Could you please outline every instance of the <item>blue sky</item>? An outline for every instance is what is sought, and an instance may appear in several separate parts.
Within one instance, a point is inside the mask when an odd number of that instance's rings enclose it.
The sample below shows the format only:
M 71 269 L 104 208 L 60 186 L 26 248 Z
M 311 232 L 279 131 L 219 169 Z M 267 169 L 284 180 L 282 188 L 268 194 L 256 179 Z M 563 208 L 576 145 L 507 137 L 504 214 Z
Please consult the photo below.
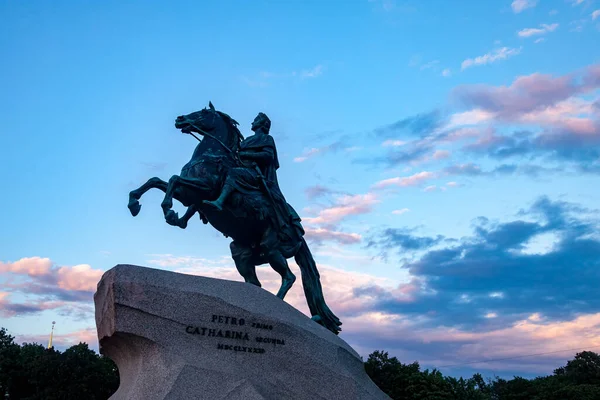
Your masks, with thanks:
M 0 309 L 3 325 L 20 340 L 44 340 L 54 319 L 58 346 L 86 340 L 96 347 L 92 295 L 102 272 L 121 262 L 237 280 L 225 238 L 195 218 L 185 231 L 165 224 L 160 207 L 161 193 L 151 191 L 142 198 L 142 213 L 133 219 L 126 208 L 128 192 L 155 175 L 167 180 L 189 160 L 196 141 L 174 129 L 174 117 L 204 108 L 209 100 L 239 121 L 245 135 L 259 110 L 269 115 L 280 158 L 279 180 L 283 192 L 304 220 L 307 236 L 321 270 L 329 303 L 344 322 L 343 337 L 363 355 L 382 348 L 406 362 L 420 361 L 425 368 L 600 345 L 600 299 L 597 295 L 600 241 L 597 235 L 600 158 L 600 2 L 588 0 L 510 0 L 483 2 L 351 1 L 172 2 L 168 4 L 105 2 L 98 4 L 30 1 L 0 3 L 0 178 L 4 186 L 0 198 Z M 549 373 L 575 353 L 569 351 L 517 360 L 441 368 L 447 374 L 533 375 Z M 271 270 L 260 267 L 259 276 L 269 291 L 279 284 Z M 305 311 L 299 284 L 290 291 L 289 302 Z

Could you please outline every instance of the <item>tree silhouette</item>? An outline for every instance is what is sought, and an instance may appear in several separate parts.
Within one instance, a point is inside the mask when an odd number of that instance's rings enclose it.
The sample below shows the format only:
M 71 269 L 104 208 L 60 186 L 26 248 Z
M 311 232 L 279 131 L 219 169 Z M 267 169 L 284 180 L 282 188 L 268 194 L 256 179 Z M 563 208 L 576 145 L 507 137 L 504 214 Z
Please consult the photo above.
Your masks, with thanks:
M 515 377 L 509 380 L 498 378 L 485 380 L 478 372 L 469 378 L 445 377 L 439 370 L 421 370 L 418 362 L 406 364 L 384 351 L 373 351 L 364 364 L 367 373 L 378 387 L 393 399 L 420 400 L 600 400 L 600 354 L 588 351 L 578 353 L 562 367 L 556 369 L 553 375 L 531 379 Z M 0 399 L 52 400 L 107 399 L 118 389 L 119 377 L 116 365 L 108 358 L 98 355 L 84 343 L 74 345 L 62 352 L 34 343 L 17 344 L 4 328 L 0 328 Z
M 74 400 L 79 399 L 104 400 L 111 396 L 118 388 L 119 378 L 116 366 L 110 359 L 100 356 L 90 349 L 86 343 L 80 343 L 69 348 L 62 353 L 54 349 L 46 349 L 42 345 L 33 343 L 25 343 L 20 346 L 14 343 L 14 337 L 7 334 L 5 328 L 0 328 L 0 398 L 36 400 Z

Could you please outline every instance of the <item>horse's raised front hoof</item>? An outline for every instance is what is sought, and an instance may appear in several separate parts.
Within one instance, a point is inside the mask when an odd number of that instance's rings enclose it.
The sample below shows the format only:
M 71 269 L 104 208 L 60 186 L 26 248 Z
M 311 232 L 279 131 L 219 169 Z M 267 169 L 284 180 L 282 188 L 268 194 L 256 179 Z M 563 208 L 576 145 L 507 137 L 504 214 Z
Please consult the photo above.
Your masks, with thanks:
M 169 210 L 166 215 L 165 218 L 166 222 L 170 225 L 174 226 L 178 226 L 178 225 L 179 220 L 178 213 L 172 210 Z
M 128 207 L 131 213 L 134 217 L 138 215 L 140 211 L 141 207 L 141 205 L 138 200 L 134 199 L 131 199 L 128 204 Z

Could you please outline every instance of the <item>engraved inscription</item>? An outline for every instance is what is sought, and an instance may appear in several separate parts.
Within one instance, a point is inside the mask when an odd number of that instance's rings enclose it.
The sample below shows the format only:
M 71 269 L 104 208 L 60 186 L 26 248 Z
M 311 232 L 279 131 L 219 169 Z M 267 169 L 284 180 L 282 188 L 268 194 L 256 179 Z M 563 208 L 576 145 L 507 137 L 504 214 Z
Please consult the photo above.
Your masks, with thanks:
M 203 327 L 186 326 L 186 333 L 201 335 L 201 336 L 218 337 L 232 339 L 246 340 L 250 340 L 248 333 L 236 331 L 224 330 L 212 329 Z
M 239 318 L 227 316 L 219 315 L 212 315 L 212 319 L 211 322 L 218 323 L 236 325 L 242 326 L 245 325 L 245 321 L 243 318 Z
M 256 336 L 251 338 L 250 335 L 255 336 L 250 332 L 243 332 L 249 327 L 261 330 L 273 331 L 274 327 L 270 324 L 259 322 L 248 322 L 243 318 L 223 315 L 213 314 L 210 319 L 210 323 L 229 325 L 223 329 L 190 325 L 186 327 L 186 333 L 199 336 L 246 341 L 253 341 L 260 345 L 268 345 L 277 346 L 285 345 L 285 340 L 279 338 Z M 262 354 L 266 352 L 266 349 L 259 347 L 254 347 L 222 343 L 217 343 L 217 350 L 226 350 L 236 352 Z
M 255 328 L 261 329 L 265 329 L 272 330 L 273 328 L 273 326 L 271 325 L 260 323 L 253 322 L 252 324 L 251 322 L 251 326 Z
M 261 354 L 266 352 L 266 350 L 262 348 L 256 348 L 241 346 L 236 346 L 224 344 L 217 344 L 217 349 L 220 350 L 226 350 L 238 352 L 257 353 Z
M 256 341 L 260 343 L 267 343 L 277 345 L 285 345 L 285 341 L 282 339 L 271 338 L 261 337 L 256 337 Z

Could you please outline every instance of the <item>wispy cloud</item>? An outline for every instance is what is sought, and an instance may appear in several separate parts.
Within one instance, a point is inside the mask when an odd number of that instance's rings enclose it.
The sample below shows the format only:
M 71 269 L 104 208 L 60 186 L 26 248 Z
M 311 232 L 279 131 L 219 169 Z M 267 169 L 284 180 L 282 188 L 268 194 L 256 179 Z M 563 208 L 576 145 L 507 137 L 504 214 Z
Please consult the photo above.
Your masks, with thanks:
M 393 0 L 367 0 L 371 3 L 378 3 L 384 11 L 389 12 L 393 10 L 397 7 L 396 2 Z
M 306 161 L 317 156 L 322 156 L 329 153 L 335 153 L 341 151 L 351 152 L 356 151 L 360 147 L 352 146 L 349 142 L 349 135 L 342 135 L 341 137 L 327 145 L 317 147 L 305 148 L 301 155 L 294 157 L 293 161 L 297 163 L 305 162 Z
M 298 163 L 303 162 L 317 155 L 318 154 L 323 152 L 323 148 L 308 148 L 310 149 L 305 149 L 302 154 L 303 155 L 294 158 L 293 161 Z
M 249 86 L 254 87 L 267 87 L 274 81 L 278 80 L 295 79 L 310 79 L 322 76 L 325 70 L 325 66 L 321 64 L 318 64 L 311 68 L 286 72 L 282 72 L 262 71 L 253 77 L 243 76 L 240 79 Z
M 345 271 L 322 263 L 317 264 L 329 306 L 341 317 L 359 314 L 368 310 L 372 302 L 364 299 L 353 300 L 354 289 L 363 286 L 380 285 L 384 288 L 388 286 L 389 279 L 363 273 Z M 206 263 L 206 259 L 196 259 L 191 257 L 188 264 L 180 266 L 175 272 L 239 281 L 243 281 L 232 262 L 226 266 L 217 267 Z M 257 272 L 264 289 L 276 294 L 281 282 L 281 276 L 270 268 L 257 267 Z M 296 283 L 286 297 L 286 302 L 308 315 L 311 315 L 306 304 L 305 296 L 301 285 Z M 298 267 L 294 261 L 290 259 L 290 267 L 297 271 Z M 176 259 L 181 257 L 173 255 L 164 255 L 163 260 L 172 257 Z M 345 258 L 339 257 L 340 263 L 349 262 Z M 344 255 L 349 253 L 343 251 Z
M 321 209 L 315 217 L 303 217 L 303 221 L 311 225 L 324 226 L 331 226 L 336 224 L 349 217 L 369 213 L 371 212 L 374 206 L 380 202 L 376 195 L 372 193 L 365 193 L 367 194 L 349 195 L 338 196 L 332 205 Z
M 519 54 L 523 48 L 515 48 L 503 47 L 493 51 L 477 57 L 464 60 L 461 65 L 461 69 L 464 70 L 471 67 L 484 65 L 496 62 L 496 61 L 505 60 L 509 58 Z
M 542 35 L 555 31 L 559 26 L 557 22 L 552 24 L 541 24 L 539 28 L 526 28 L 521 30 L 517 33 L 519 37 L 528 37 Z
M 389 139 L 391 140 L 385 140 L 382 144 L 383 147 L 397 147 L 405 145 L 407 142 L 400 140 L 393 140 Z
M 319 64 L 314 67 L 310 69 L 304 70 L 300 72 L 300 76 L 303 78 L 315 78 L 323 74 L 324 66 Z
M 580 19 L 569 22 L 569 26 L 571 27 L 570 31 L 573 32 L 582 32 L 585 28 L 586 24 L 588 23 L 588 19 Z
M 3 282 L 4 292 L 0 293 L 1 310 L 6 317 L 40 313 L 46 310 L 55 310 L 60 314 L 78 319 L 87 316 L 94 311 L 84 304 L 90 300 L 103 271 L 94 269 L 86 264 L 71 266 L 55 266 L 50 259 L 38 257 L 27 257 L 14 262 L 0 262 L 0 273 L 9 278 L 14 277 L 16 279 Z M 11 299 L 11 292 L 26 296 L 27 300 L 14 303 Z
M 600 9 L 593 11 L 591 15 L 593 21 L 594 20 L 595 20 L 600 17 Z
M 484 112 L 487 116 L 500 117 L 514 117 L 537 110 L 541 110 L 576 95 L 589 92 L 600 87 L 600 65 L 593 65 L 576 74 L 569 74 L 557 77 L 551 75 L 538 73 L 517 77 L 510 86 L 473 85 L 457 87 L 452 94 L 465 104 L 473 107 L 479 113 Z
M 322 185 L 318 184 L 309 187 L 305 189 L 305 193 L 308 199 L 312 200 L 316 199 L 320 197 L 336 194 L 347 194 L 340 191 L 332 189 Z
M 477 108 L 471 110 L 455 113 L 451 115 L 445 129 L 452 129 L 457 127 L 461 127 L 471 125 L 476 125 L 487 122 L 492 121 L 495 117 L 496 114 L 488 111 L 481 108 Z M 470 131 L 472 136 L 473 132 Z
M 354 162 L 395 167 L 401 165 L 414 167 L 426 163 L 435 163 L 461 153 L 468 157 L 485 156 L 497 161 L 511 158 L 526 157 L 544 162 L 562 162 L 562 165 L 548 166 L 529 163 L 504 163 L 485 170 L 473 162 L 452 164 L 437 171 L 428 169 L 410 176 L 397 176 L 379 181 L 371 188 L 378 189 L 421 185 L 426 181 L 450 175 L 485 176 L 489 177 L 513 174 L 535 176 L 551 173 L 600 173 L 600 99 L 597 92 L 600 88 L 600 65 L 591 65 L 575 72 L 560 76 L 536 73 L 517 77 L 509 86 L 497 86 L 481 84 L 459 86 L 452 91 L 452 104 L 464 109 L 449 115 L 436 110 L 407 117 L 374 130 L 375 135 L 385 139 L 382 144 L 387 153 Z M 437 186 L 442 191 L 448 186 Z M 504 129 L 508 125 L 513 131 Z
M 422 71 L 430 70 L 440 74 L 442 76 L 447 77 L 451 75 L 450 69 L 443 67 L 440 60 L 436 59 L 424 62 L 421 55 L 416 54 L 412 56 L 409 61 L 408 65 L 413 68 L 418 68 Z
M 537 3 L 537 0 L 515 0 L 511 3 L 511 7 L 514 13 L 520 13 L 525 10 L 531 8 L 535 7 Z
M 410 211 L 410 209 L 406 208 L 401 208 L 403 209 L 399 209 L 392 211 L 392 214 L 397 215 L 401 215 L 406 213 Z
M 357 233 L 349 233 L 330 229 L 322 228 L 314 228 L 306 227 L 305 229 L 306 237 L 310 240 L 314 242 L 318 242 L 329 241 L 337 242 L 341 244 L 353 244 L 361 242 L 362 236 Z
M 450 157 L 451 153 L 447 150 L 437 150 L 433 153 L 432 158 L 436 160 L 440 160 L 445 159 Z
M 439 110 L 433 110 L 433 111 L 403 118 L 393 123 L 378 128 L 374 130 L 374 133 L 381 138 L 388 138 L 392 137 L 392 140 L 384 142 L 384 144 L 397 146 L 403 144 L 398 141 L 397 136 L 403 134 L 407 134 L 413 136 L 427 136 L 440 126 L 443 121 Z
M 522 124 L 539 127 L 533 133 L 527 129 L 517 130 L 511 134 L 498 134 L 492 130 L 481 135 L 475 143 L 465 146 L 464 150 L 484 153 L 494 158 L 523 157 L 541 157 L 561 161 L 568 161 L 576 168 L 584 172 L 600 171 L 600 114 L 596 105 L 597 97 L 589 95 L 600 89 L 600 65 L 591 65 L 577 72 L 558 77 L 539 73 L 519 77 L 509 86 L 499 86 L 479 85 L 459 87 L 455 91 L 456 97 L 466 105 L 494 115 L 494 122 L 498 124 Z
M 410 176 L 402 177 L 395 177 L 386 179 L 376 182 L 373 186 L 374 189 L 382 189 L 390 187 L 404 187 L 417 186 L 421 184 L 426 181 L 434 179 L 437 177 L 435 173 L 428 171 L 423 171 L 414 174 Z
M 28 258 L 23 258 L 15 262 L 0 262 L 0 273 L 9 273 L 19 275 L 26 275 L 41 283 L 54 286 L 57 288 L 72 291 L 80 291 L 91 292 L 95 291 L 97 283 L 104 271 L 94 269 L 86 264 L 76 265 L 71 267 L 67 266 L 59 267 L 54 266 L 50 259 L 38 257 L 30 257 Z
M 435 67 L 439 64 L 439 60 L 432 60 L 434 61 L 430 61 L 420 66 L 420 70 L 425 70 L 430 69 Z

